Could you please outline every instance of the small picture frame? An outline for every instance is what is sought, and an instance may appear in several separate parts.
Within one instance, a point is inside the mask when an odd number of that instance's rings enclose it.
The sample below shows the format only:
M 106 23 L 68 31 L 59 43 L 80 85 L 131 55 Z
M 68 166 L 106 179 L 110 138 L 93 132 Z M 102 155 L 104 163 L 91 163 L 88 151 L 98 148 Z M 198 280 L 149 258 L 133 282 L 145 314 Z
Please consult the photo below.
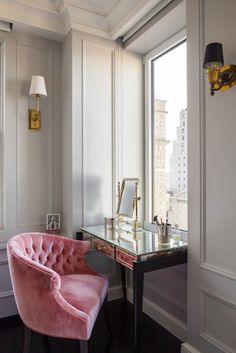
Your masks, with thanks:
M 59 232 L 60 228 L 60 214 L 47 214 L 46 217 L 46 230 L 53 231 L 58 230 Z

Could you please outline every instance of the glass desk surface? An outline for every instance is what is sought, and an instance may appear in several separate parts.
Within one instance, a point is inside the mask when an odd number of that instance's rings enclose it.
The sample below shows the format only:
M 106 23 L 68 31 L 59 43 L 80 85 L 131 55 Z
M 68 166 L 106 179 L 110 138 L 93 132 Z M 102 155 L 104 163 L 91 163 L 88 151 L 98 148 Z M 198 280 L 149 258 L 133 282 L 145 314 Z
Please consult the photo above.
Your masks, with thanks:
M 158 237 L 157 233 L 147 231 L 143 229 L 136 232 L 131 232 L 129 229 L 121 228 L 113 230 L 107 230 L 104 225 L 99 225 L 93 226 L 82 227 L 81 231 L 107 242 L 129 252 L 130 253 L 137 256 L 141 256 L 166 252 L 182 250 L 182 249 L 187 247 L 187 242 L 181 240 L 177 240 L 171 239 L 170 243 L 166 244 L 160 244 L 158 241 Z

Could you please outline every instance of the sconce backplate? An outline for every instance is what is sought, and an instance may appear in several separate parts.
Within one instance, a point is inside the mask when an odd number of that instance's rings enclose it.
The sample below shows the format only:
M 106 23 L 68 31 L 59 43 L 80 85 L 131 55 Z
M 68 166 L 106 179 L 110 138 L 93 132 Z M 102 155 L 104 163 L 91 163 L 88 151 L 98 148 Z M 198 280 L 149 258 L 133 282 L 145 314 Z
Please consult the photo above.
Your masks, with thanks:
M 34 130 L 39 130 L 41 127 L 41 112 L 37 110 L 29 110 L 29 129 Z
M 221 91 L 227 90 L 235 85 L 236 85 L 236 65 L 226 65 L 222 67 L 219 70 L 218 80 L 219 84 L 215 82 L 213 88 L 214 86 L 214 90 Z

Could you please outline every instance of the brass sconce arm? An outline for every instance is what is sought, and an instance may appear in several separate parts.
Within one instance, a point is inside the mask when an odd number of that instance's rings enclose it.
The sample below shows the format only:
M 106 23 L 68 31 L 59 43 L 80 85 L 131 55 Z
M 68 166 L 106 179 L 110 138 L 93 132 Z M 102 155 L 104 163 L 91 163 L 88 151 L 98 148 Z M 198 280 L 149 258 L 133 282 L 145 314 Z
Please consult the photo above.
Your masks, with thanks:
M 229 65 L 218 68 L 213 68 L 208 70 L 208 79 L 211 87 L 210 88 L 210 92 L 211 96 L 214 96 L 216 90 L 217 91 L 222 91 L 226 90 L 230 88 L 236 84 L 236 65 Z

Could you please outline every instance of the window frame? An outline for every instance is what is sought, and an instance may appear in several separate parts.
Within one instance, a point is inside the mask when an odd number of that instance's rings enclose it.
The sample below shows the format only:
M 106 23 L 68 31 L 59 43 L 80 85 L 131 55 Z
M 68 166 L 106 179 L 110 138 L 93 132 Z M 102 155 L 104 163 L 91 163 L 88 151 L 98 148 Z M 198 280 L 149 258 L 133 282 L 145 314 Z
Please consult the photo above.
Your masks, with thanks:
M 156 232 L 156 226 L 152 220 L 152 200 L 153 162 L 153 133 L 152 129 L 153 109 L 153 97 L 154 91 L 153 87 L 152 70 L 153 61 L 157 58 L 179 45 L 186 40 L 186 29 L 181 30 L 172 36 L 148 53 L 143 57 L 144 70 L 145 80 L 144 78 L 145 106 L 145 201 L 144 224 L 144 228 L 151 231 Z M 187 231 L 180 231 L 181 235 L 183 239 L 187 239 Z

